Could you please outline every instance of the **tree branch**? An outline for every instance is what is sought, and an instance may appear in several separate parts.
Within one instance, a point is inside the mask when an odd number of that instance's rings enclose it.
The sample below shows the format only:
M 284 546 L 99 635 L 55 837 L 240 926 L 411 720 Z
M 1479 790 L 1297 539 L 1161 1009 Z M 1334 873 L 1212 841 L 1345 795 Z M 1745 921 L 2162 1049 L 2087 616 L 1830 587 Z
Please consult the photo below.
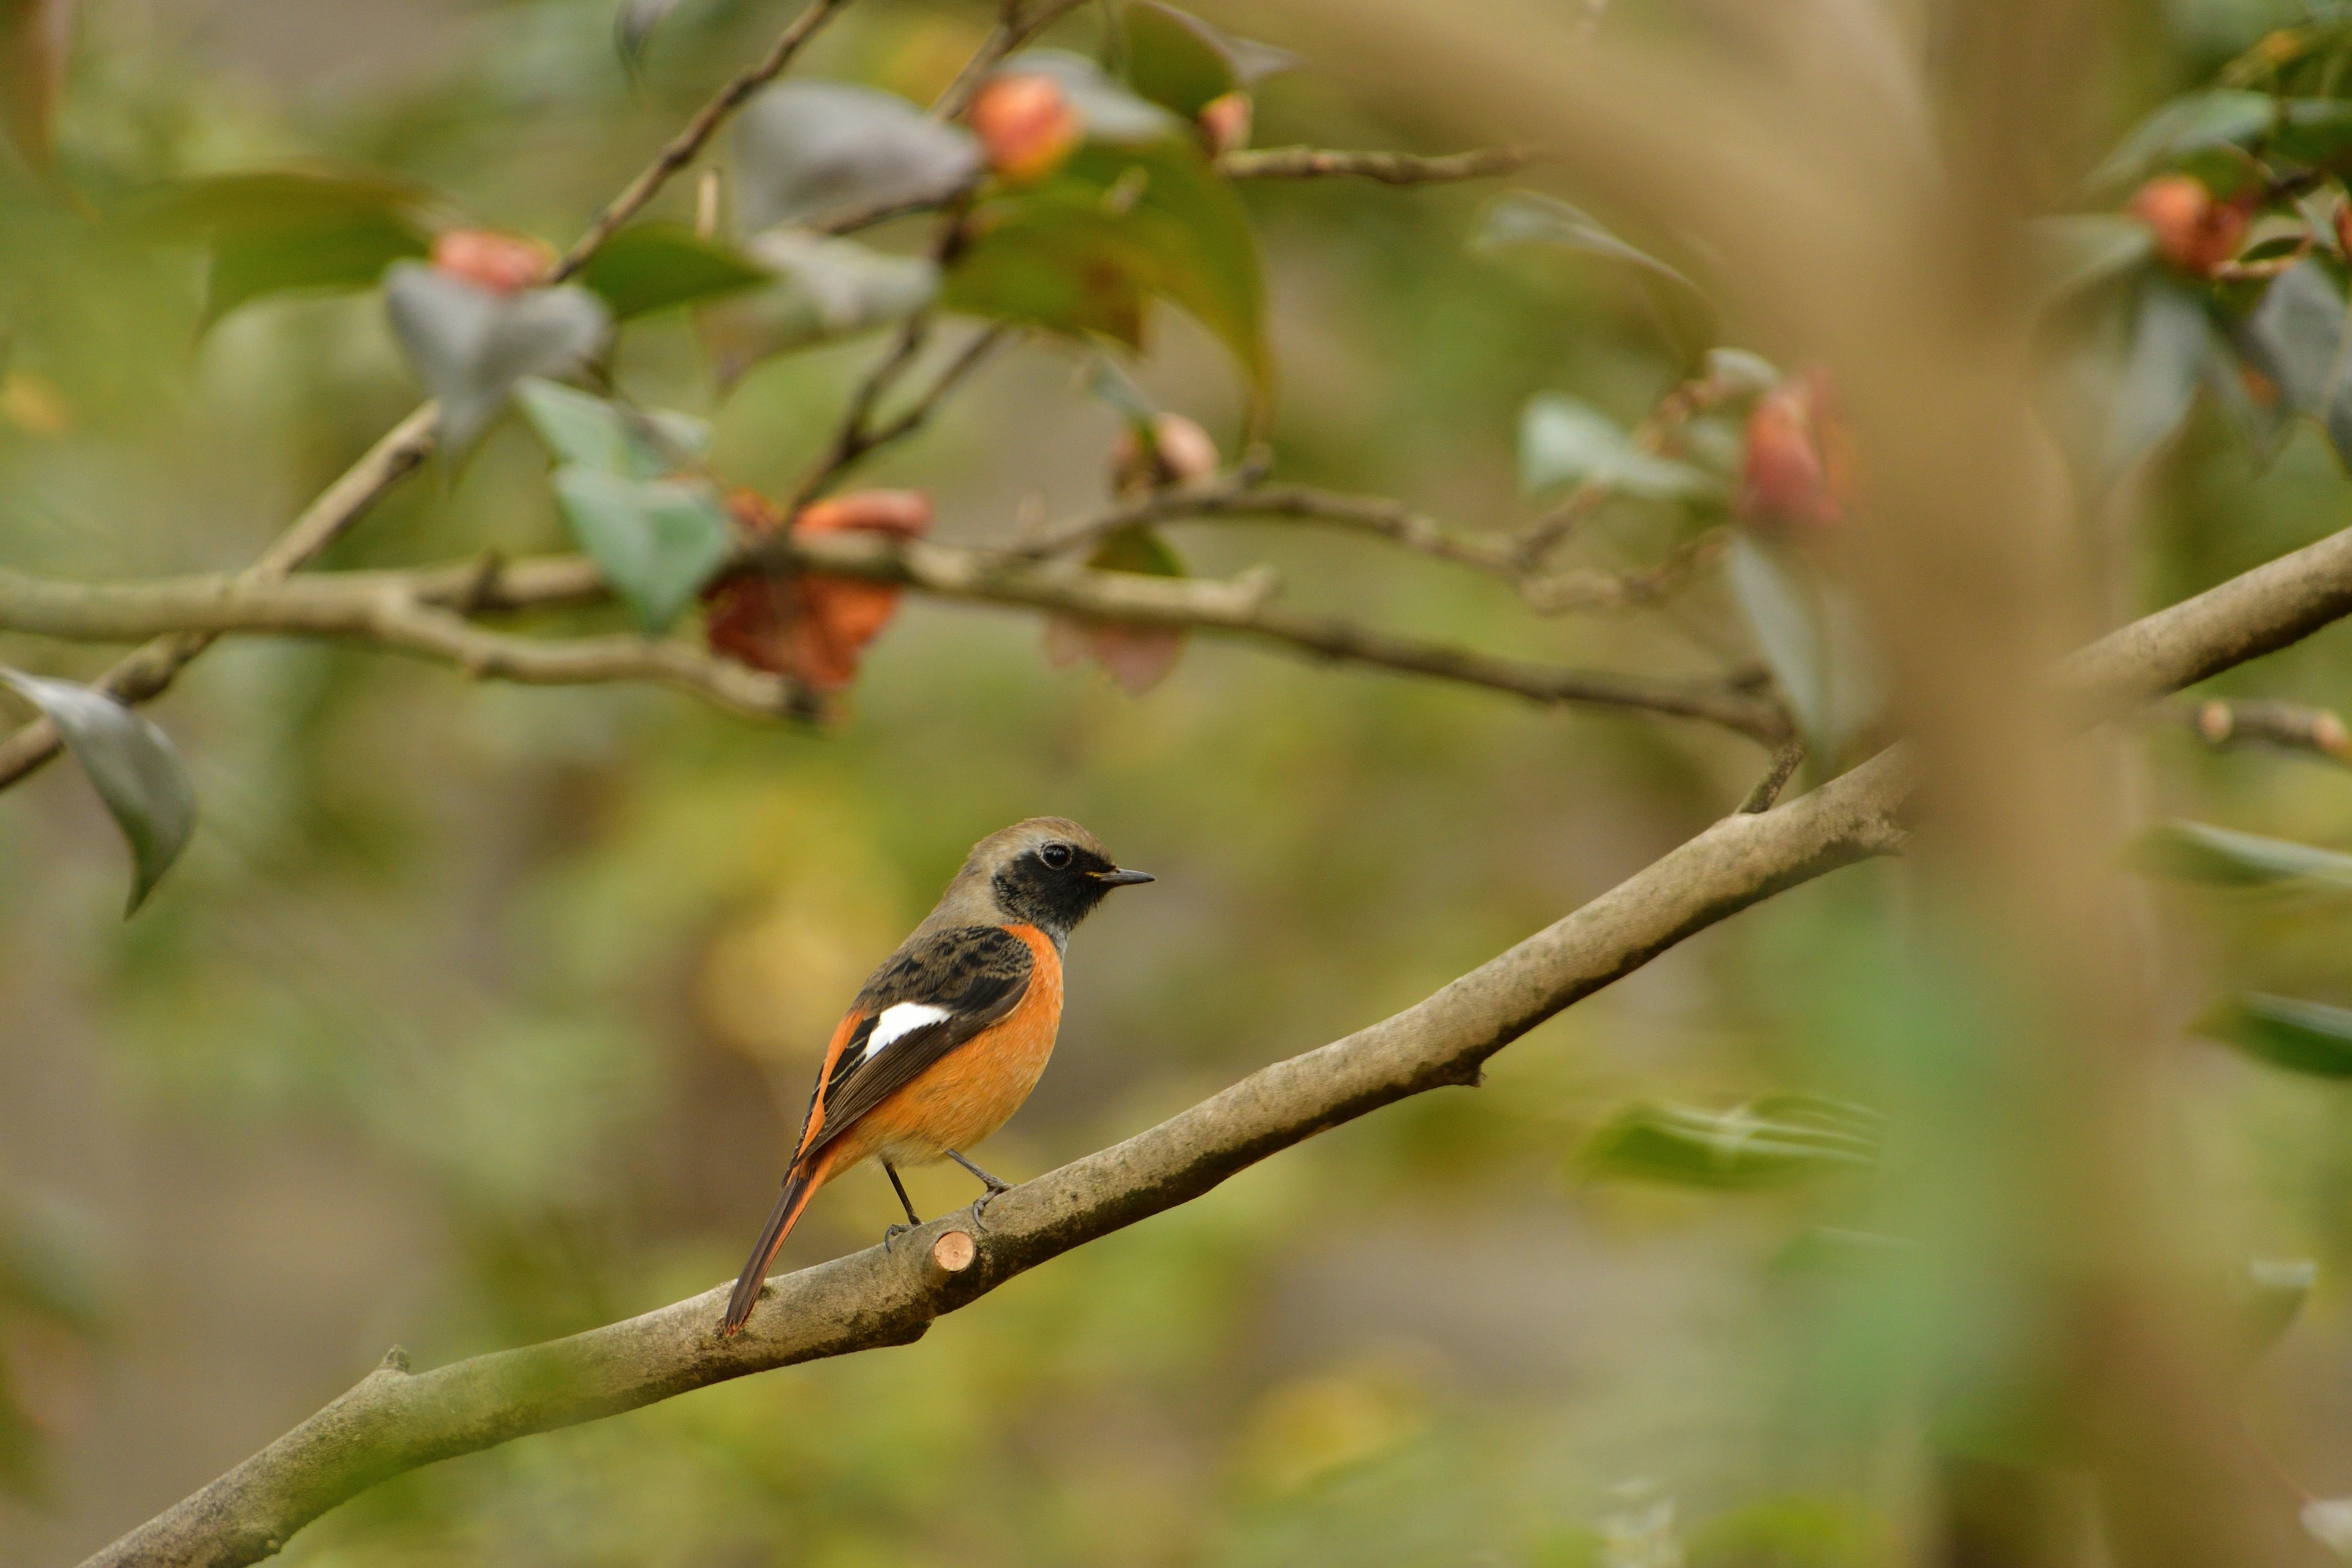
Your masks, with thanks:
M 819 574 L 894 584 L 945 599 L 1065 612 L 1090 618 L 1244 637 L 1317 657 L 1455 680 L 1549 705 L 1573 702 L 1712 721 L 1771 746 L 1787 735 L 1787 719 L 1774 701 L 1730 684 L 1567 669 L 1409 638 L 1269 604 L 1276 584 L 1264 575 L 1227 581 L 1164 578 L 1026 559 L 1000 552 L 847 532 L 804 538 L 783 534 L 748 546 L 727 570 Z M 126 641 L 164 631 L 296 635 L 357 638 L 475 668 L 454 651 L 444 627 L 426 637 L 405 617 L 386 618 L 385 605 L 425 605 L 467 614 L 594 601 L 604 595 L 593 564 L 577 557 L 424 569 L 420 572 L 317 574 L 269 584 L 223 575 L 96 584 L 62 584 L 0 571 L 0 628 L 72 640 Z M 617 670 L 609 644 L 595 659 L 551 651 L 536 666 L 512 647 L 480 664 L 478 672 L 523 679 L 555 678 L 509 670 Z M 667 666 L 653 678 L 683 683 Z
M 2187 725 L 2207 744 L 2218 750 L 2254 744 L 2310 752 L 2339 763 L 2352 763 L 2352 735 L 2340 716 L 2330 710 L 2276 700 L 2213 699 L 2164 704 L 2149 710 L 2152 717 Z
M 1201 1195 L 1253 1163 L 1377 1108 L 1434 1088 L 1478 1082 L 1485 1060 L 1530 1028 L 1697 931 L 1787 888 L 1900 846 L 1897 814 L 1914 784 L 1911 759 L 1899 746 L 1786 806 L 1729 816 L 1625 882 L 1401 1014 L 1319 1048 L 1268 1067 L 1160 1125 L 1017 1187 L 992 1204 L 984 1230 L 961 1214 L 931 1222 L 895 1249 L 877 1247 L 771 1281 L 744 1333 L 723 1340 L 717 1331 L 727 1287 L 586 1333 L 413 1374 L 397 1355 L 302 1425 L 184 1501 L 89 1558 L 83 1568 L 236 1568 L 278 1552 L 294 1531 L 357 1493 L 404 1471 L 530 1434 L 604 1417 L 751 1373 L 919 1339 L 931 1321 L 1063 1252 Z M 2346 531 L 2121 630 L 2073 656 L 2059 671 L 2067 697 L 2102 718 L 2298 639 L 2352 610 L 2352 531 Z M 940 1244 L 950 1230 L 972 1237 L 971 1260 L 958 1269 L 963 1244 Z
M 1360 177 L 1399 186 L 1484 178 L 1515 173 L 1537 159 L 1536 150 L 1521 147 L 1487 148 L 1443 156 L 1423 156 L 1391 152 L 1332 150 L 1296 146 L 1229 152 L 1216 158 L 1216 170 L 1230 179 Z

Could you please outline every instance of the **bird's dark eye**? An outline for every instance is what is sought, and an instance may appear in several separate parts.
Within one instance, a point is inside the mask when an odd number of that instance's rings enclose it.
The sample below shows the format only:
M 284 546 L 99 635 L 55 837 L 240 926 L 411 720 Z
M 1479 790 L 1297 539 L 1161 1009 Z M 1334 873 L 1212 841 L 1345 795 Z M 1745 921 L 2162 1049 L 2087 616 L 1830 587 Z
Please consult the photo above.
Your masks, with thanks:
M 1039 851 L 1039 858 L 1047 868 L 1057 870 L 1066 868 L 1072 861 L 1073 852 L 1069 845 L 1055 842 L 1043 846 Z

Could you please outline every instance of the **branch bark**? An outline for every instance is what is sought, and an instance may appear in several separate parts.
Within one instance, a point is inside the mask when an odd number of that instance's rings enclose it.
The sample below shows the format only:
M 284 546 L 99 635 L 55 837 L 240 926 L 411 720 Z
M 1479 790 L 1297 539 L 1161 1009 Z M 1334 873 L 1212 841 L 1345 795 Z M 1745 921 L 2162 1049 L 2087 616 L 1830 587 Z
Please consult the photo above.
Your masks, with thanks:
M 1517 173 L 1538 155 L 1532 149 L 1517 147 L 1487 148 L 1436 157 L 1389 152 L 1329 150 L 1303 146 L 1228 152 L 1215 160 L 1218 172 L 1232 179 L 1357 177 L 1396 185 L 1452 182 Z
M 83 1568 L 230 1568 L 264 1559 L 319 1515 L 394 1474 L 520 1436 L 610 1415 L 751 1373 L 919 1339 L 932 1321 L 1066 1250 L 1201 1195 L 1255 1162 L 1383 1105 L 1440 1086 L 1477 1082 L 1486 1060 L 1521 1034 L 1696 932 L 1782 889 L 1899 846 L 1897 814 L 1914 786 L 1914 765 L 1900 746 L 1783 807 L 1728 816 L 1622 884 L 1403 1012 L 1325 1047 L 1270 1066 L 1159 1126 L 1015 1188 L 992 1205 L 984 1229 L 961 1214 L 931 1222 L 898 1248 L 876 1247 L 772 1281 L 744 1333 L 730 1341 L 716 1332 L 727 1287 L 586 1333 L 413 1374 L 397 1353 L 348 1393 L 237 1468 L 88 1560 Z M 2297 640 L 2352 610 L 2352 531 L 2346 531 L 2115 633 L 2070 658 L 2058 673 L 2064 697 L 2102 718 Z M 949 1230 L 972 1237 L 972 1262 L 954 1272 L 932 1265 L 933 1249 Z

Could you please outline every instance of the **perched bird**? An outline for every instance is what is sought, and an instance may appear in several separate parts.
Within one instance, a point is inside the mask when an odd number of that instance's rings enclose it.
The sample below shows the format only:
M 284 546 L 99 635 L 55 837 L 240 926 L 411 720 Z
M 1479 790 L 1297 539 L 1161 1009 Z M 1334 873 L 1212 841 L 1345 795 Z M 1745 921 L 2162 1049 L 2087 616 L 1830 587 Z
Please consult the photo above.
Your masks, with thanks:
M 919 1224 L 897 1167 L 951 1158 L 986 1185 L 982 1204 L 1008 1187 L 961 1153 L 997 1130 L 1025 1100 L 1041 1077 L 1055 1041 L 1063 1002 L 1062 953 L 1070 932 L 1113 888 L 1152 881 L 1150 874 L 1118 868 L 1087 830 L 1067 819 L 1040 816 L 995 833 L 977 844 L 931 913 L 869 978 L 832 1037 L 778 1203 L 732 1292 L 721 1331 L 732 1336 L 750 1317 L 775 1254 L 820 1185 L 869 1157 L 879 1157 L 912 1226 Z

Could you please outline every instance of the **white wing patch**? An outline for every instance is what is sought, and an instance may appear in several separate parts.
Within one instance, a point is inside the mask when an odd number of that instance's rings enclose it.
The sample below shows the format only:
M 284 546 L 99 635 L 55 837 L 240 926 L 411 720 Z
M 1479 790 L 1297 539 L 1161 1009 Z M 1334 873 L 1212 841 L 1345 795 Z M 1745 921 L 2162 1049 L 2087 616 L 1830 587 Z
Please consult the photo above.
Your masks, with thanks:
M 898 1039 L 917 1029 L 946 1020 L 951 1016 L 949 1009 L 934 1005 L 903 1001 L 885 1009 L 878 1015 L 858 1058 L 846 1066 L 858 1065 L 876 1057 Z

